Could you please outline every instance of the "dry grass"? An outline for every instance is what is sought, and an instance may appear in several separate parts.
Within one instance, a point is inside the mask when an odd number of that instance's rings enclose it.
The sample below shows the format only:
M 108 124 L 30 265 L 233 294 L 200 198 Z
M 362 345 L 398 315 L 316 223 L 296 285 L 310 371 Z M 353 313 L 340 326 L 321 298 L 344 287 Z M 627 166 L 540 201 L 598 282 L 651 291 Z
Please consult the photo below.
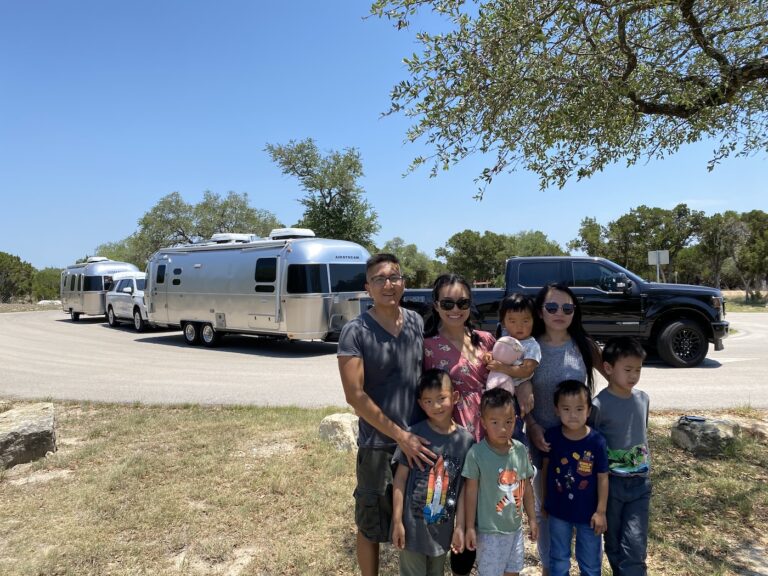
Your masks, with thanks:
M 320 419 L 334 410 L 126 406 L 57 403 L 59 452 L 43 460 L 0 473 L 0 573 L 7 576 L 177 574 L 266 575 L 355 575 L 353 513 L 354 455 L 334 451 L 315 437 Z M 651 428 L 655 488 L 650 539 L 650 573 L 663 575 L 746 574 L 736 553 L 744 544 L 765 542 L 764 527 L 768 522 L 768 446 L 745 440 L 739 450 L 724 460 L 696 460 L 672 446 L 668 439 L 669 414 L 666 421 Z M 396 558 L 391 549 L 385 551 L 381 574 L 396 574 Z M 739 418 L 767 417 L 766 411 L 743 409 Z

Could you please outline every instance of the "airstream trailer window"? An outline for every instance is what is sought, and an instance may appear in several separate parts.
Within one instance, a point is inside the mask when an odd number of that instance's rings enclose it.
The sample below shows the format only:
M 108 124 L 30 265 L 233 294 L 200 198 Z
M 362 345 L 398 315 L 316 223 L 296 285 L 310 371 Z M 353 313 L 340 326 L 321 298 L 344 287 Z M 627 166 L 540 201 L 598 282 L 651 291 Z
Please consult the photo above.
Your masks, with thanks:
M 74 291 L 75 289 L 76 275 L 71 275 L 70 278 L 71 278 L 70 285 L 70 291 Z
M 167 265 L 163 264 L 157 267 L 156 276 L 156 283 L 159 284 L 163 284 L 164 282 L 166 266 Z
M 287 292 L 294 294 L 321 293 L 328 293 L 328 277 L 327 266 L 324 264 L 292 264 L 288 266 L 287 287 Z
M 274 283 L 276 279 L 276 258 L 261 258 L 256 261 L 255 276 L 255 280 L 257 284 L 255 287 L 255 292 L 274 292 Z
M 77 288 L 78 292 L 81 291 L 82 291 L 83 283 L 83 276 L 84 275 L 80 274 L 78 276 Z
M 85 276 L 83 290 L 86 291 L 100 291 L 104 290 L 104 282 L 102 276 Z
M 364 264 L 330 264 L 331 292 L 358 292 L 365 291 L 366 271 Z

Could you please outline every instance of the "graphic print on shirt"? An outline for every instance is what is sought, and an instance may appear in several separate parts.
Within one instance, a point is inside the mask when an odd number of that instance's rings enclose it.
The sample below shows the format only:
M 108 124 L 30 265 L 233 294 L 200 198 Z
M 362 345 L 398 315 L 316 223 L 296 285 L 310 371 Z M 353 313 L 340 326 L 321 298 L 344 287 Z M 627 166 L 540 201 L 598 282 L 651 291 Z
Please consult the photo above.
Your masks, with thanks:
M 594 455 L 590 450 L 586 450 L 581 454 L 575 452 L 571 453 L 570 457 L 564 456 L 560 459 L 559 463 L 554 469 L 555 475 L 554 482 L 556 490 L 560 493 L 566 493 L 569 500 L 574 500 L 574 490 L 584 490 L 588 488 L 590 484 L 588 478 L 592 476 L 594 465 Z M 577 483 L 576 475 L 583 477 Z
M 422 476 L 414 489 L 413 498 L 414 506 L 417 507 L 427 525 L 440 524 L 452 518 L 457 504 L 457 481 L 461 472 L 461 461 L 444 455 L 440 455 L 434 465 Z
M 506 470 L 502 468 L 499 469 L 498 484 L 498 488 L 503 492 L 503 496 L 498 502 L 496 506 L 496 513 L 501 516 L 504 510 L 507 506 L 512 504 L 521 511 L 522 506 L 524 487 L 524 483 L 520 482 L 516 470 Z
M 618 475 L 630 475 L 647 473 L 649 469 L 648 460 L 648 451 L 646 445 L 637 445 L 627 450 L 623 450 L 619 449 L 615 450 L 608 449 L 609 468 L 610 472 Z

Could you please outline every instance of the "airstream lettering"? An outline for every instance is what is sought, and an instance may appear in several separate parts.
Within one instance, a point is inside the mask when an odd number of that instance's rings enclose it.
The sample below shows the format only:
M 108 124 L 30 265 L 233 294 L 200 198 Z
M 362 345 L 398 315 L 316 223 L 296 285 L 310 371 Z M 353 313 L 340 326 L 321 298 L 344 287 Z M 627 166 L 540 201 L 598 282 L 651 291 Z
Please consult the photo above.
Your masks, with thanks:
M 186 343 L 213 346 L 226 332 L 282 337 L 290 339 L 315 339 L 334 340 L 345 323 L 360 313 L 360 299 L 365 296 L 365 263 L 370 254 L 362 247 L 350 242 L 315 237 L 311 230 L 290 228 L 273 230 L 269 238 L 261 239 L 239 234 L 217 234 L 207 243 L 186 245 L 159 250 L 148 260 L 146 297 L 149 321 L 155 325 L 181 328 Z
M 105 315 L 105 294 L 111 286 L 113 275 L 120 272 L 133 271 L 139 271 L 135 265 L 128 263 L 110 260 L 104 257 L 95 256 L 88 258 L 86 262 L 69 266 L 61 272 L 60 289 L 60 296 L 63 310 L 69 313 L 72 321 L 78 321 L 81 314 L 94 315 Z

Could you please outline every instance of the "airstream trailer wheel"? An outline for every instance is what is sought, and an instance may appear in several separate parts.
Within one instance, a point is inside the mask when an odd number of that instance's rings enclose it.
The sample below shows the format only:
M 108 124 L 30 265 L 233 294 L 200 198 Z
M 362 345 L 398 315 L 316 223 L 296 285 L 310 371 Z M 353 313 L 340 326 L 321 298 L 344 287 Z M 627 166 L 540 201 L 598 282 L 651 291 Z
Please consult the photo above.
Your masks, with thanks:
M 190 345 L 196 345 L 200 343 L 200 332 L 198 324 L 193 322 L 188 322 L 184 324 L 182 329 L 185 342 Z
M 213 327 L 210 323 L 206 323 L 201 326 L 200 334 L 200 338 L 203 344 L 208 347 L 213 347 L 218 345 L 221 336 L 220 333 L 216 332 Z
M 145 330 L 146 326 L 145 322 L 142 317 L 139 308 L 135 308 L 133 313 L 134 327 L 137 332 L 142 332 Z
M 80 313 L 70 310 L 71 321 L 75 322 L 79 321 L 80 317 Z
M 110 306 L 107 311 L 107 321 L 110 327 L 117 327 L 119 323 L 116 318 L 112 306 Z

